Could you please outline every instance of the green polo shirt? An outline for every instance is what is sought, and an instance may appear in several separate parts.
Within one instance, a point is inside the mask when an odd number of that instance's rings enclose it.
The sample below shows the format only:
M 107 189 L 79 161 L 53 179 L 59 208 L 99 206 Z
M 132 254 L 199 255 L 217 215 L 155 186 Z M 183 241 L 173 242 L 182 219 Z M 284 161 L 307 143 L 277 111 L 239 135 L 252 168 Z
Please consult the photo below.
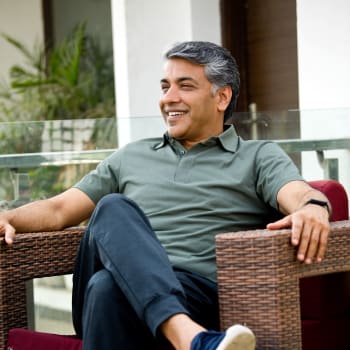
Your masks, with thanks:
M 160 241 L 165 248 L 173 265 L 195 272 L 212 280 L 216 280 L 215 251 L 215 234 L 264 227 L 269 220 L 272 208 L 277 209 L 277 193 L 282 186 L 293 180 L 303 180 L 294 164 L 278 145 L 269 141 L 246 141 L 237 136 L 233 126 L 229 126 L 219 137 L 213 137 L 187 150 L 177 141 L 165 134 L 163 138 L 147 139 L 133 142 L 118 150 L 99 164 L 96 169 L 84 177 L 75 187 L 83 191 L 96 203 L 105 195 L 111 193 L 122 193 L 132 199 L 143 209 Z

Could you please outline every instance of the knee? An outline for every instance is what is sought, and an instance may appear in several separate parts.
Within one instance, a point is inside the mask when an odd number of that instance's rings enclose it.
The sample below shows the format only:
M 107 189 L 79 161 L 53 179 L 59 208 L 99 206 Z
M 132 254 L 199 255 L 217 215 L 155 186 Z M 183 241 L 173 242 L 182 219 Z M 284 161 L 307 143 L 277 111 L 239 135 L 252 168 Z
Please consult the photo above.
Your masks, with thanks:
M 125 195 L 114 193 L 103 196 L 97 204 L 95 209 L 91 221 L 90 219 L 90 224 L 96 225 L 100 225 L 102 223 L 110 225 L 116 220 L 118 220 L 120 215 L 125 211 L 125 204 L 128 199 Z
M 113 240 L 117 237 L 123 237 L 125 240 L 125 233 L 130 231 L 132 226 L 139 225 L 143 220 L 148 227 L 151 227 L 145 215 L 135 202 L 124 195 L 113 193 L 105 196 L 99 201 L 90 220 L 88 228 L 90 233 L 90 237 L 103 238 L 112 234 Z
M 106 195 L 99 200 L 95 209 L 95 213 L 109 213 L 112 211 L 115 215 L 119 213 L 128 213 L 137 209 L 139 210 L 137 204 L 132 200 L 126 196 L 122 194 L 116 193 L 112 193 Z
M 108 300 L 115 298 L 117 290 L 116 284 L 115 283 L 110 272 L 105 269 L 97 271 L 90 279 L 86 291 L 86 300 L 89 300 L 89 303 L 93 303 L 93 305 L 102 301 L 103 303 L 108 305 Z
M 101 198 L 97 204 L 96 209 L 97 210 L 114 207 L 119 205 L 127 200 L 127 197 L 124 195 L 117 193 L 110 193 L 112 194 L 108 194 Z

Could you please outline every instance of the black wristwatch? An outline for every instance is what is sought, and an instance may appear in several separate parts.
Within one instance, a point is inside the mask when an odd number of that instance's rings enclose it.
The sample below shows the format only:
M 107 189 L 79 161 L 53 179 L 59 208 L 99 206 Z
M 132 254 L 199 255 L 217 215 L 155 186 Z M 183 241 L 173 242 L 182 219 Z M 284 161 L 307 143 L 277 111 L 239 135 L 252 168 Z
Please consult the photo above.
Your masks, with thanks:
M 328 203 L 325 201 L 315 199 L 311 199 L 307 201 L 304 205 L 312 204 L 321 206 L 326 208 L 330 217 L 331 214 L 331 211 Z

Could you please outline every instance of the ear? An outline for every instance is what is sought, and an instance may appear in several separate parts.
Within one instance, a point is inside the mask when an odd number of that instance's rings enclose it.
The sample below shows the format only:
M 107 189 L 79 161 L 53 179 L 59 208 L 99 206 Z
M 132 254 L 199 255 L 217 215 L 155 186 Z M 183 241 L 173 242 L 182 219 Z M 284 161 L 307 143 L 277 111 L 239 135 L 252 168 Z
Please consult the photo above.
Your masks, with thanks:
M 217 95 L 218 99 L 217 107 L 220 112 L 224 112 L 227 108 L 232 98 L 232 88 L 229 86 L 224 86 L 217 91 Z

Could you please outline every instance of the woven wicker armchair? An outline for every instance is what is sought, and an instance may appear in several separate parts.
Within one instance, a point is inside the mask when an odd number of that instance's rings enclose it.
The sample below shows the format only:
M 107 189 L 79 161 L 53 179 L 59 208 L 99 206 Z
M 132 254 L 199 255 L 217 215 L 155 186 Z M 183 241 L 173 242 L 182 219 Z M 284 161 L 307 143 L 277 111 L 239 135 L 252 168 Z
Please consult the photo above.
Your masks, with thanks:
M 221 325 L 223 329 L 234 323 L 244 323 L 252 329 L 256 335 L 259 349 L 302 349 L 302 332 L 299 283 L 300 278 L 345 271 L 350 271 L 350 221 L 339 221 L 332 224 L 332 231 L 327 252 L 327 256 L 322 264 L 307 265 L 296 262 L 296 251 L 290 244 L 290 231 L 271 231 L 263 230 L 223 234 L 217 237 L 217 258 Z M 311 345 L 310 349 L 330 349 L 345 350 L 350 348 L 350 341 L 342 340 L 337 347 L 338 334 L 333 332 L 333 347 L 324 344 L 320 347 Z M 349 313 L 346 322 L 347 326 L 347 339 L 350 325 Z M 314 344 L 322 342 L 322 336 L 315 337 Z M 330 330 L 325 329 L 325 336 L 330 337 Z M 337 328 L 336 332 L 341 333 L 346 329 Z
M 273 231 L 263 230 L 222 234 L 217 236 L 217 256 L 221 326 L 225 328 L 233 323 L 244 323 L 253 329 L 257 336 L 259 349 L 301 349 L 302 340 L 301 335 L 299 280 L 302 277 L 346 271 L 350 271 L 350 221 L 333 222 L 326 260 L 320 264 L 304 265 L 295 261 L 296 250 L 290 244 L 290 230 Z M 62 231 L 18 234 L 13 246 L 7 246 L 1 238 L 0 241 L 0 349 L 5 349 L 10 328 L 27 328 L 26 291 L 26 281 L 34 278 L 72 273 L 74 260 L 83 231 L 81 227 Z M 342 348 L 331 347 L 338 350 Z

